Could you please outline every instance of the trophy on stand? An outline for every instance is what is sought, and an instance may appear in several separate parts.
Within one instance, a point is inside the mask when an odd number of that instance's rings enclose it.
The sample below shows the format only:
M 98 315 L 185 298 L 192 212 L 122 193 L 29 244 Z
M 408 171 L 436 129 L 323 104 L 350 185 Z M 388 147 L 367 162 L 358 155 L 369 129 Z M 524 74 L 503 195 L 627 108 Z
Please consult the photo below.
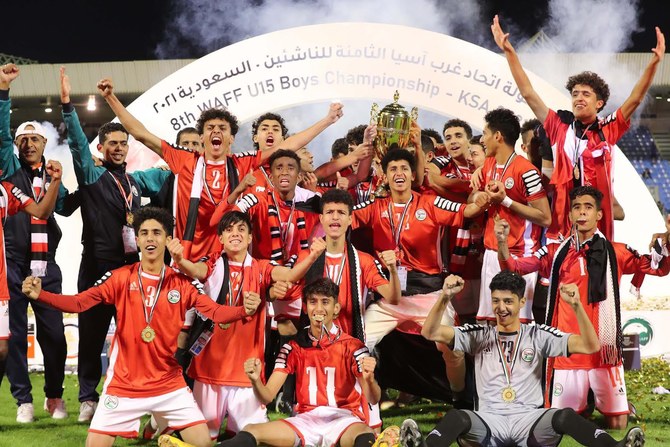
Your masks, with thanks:
M 380 162 L 389 150 L 406 148 L 409 142 L 411 121 L 417 119 L 418 115 L 418 110 L 415 106 L 409 113 L 402 105 L 398 104 L 399 92 L 396 90 L 394 94 L 394 102 L 385 106 L 381 111 L 376 103 L 372 104 L 370 123 L 377 124 L 377 135 L 374 141 L 374 146 L 375 156 Z M 384 182 L 379 181 L 374 193 L 374 197 L 386 197 L 388 194 L 388 185 Z M 378 180 L 382 176 L 377 176 Z

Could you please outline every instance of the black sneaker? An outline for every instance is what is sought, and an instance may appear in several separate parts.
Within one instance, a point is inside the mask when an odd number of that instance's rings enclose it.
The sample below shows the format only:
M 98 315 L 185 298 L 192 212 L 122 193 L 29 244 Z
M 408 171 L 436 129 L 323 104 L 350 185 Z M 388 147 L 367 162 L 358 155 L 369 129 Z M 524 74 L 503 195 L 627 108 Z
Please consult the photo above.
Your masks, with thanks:
M 644 446 L 645 442 L 645 438 L 643 430 L 640 427 L 636 426 L 629 429 L 625 437 L 620 441 L 618 445 L 622 447 L 640 447 Z
M 405 447 L 424 447 L 424 442 L 423 437 L 419 428 L 416 422 L 412 419 L 406 419 L 402 424 L 400 430 L 400 446 Z
M 293 415 L 293 405 L 289 402 L 284 399 L 284 394 L 285 393 L 281 392 L 276 396 L 275 407 L 276 412 L 282 413 L 291 416 Z

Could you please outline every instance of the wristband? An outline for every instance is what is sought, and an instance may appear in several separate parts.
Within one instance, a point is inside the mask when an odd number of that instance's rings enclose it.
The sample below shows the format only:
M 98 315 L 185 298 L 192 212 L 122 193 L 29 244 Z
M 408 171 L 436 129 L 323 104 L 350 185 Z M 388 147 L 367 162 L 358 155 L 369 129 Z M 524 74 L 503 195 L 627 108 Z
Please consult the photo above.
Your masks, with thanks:
M 503 206 L 507 208 L 510 208 L 513 203 L 513 200 L 508 196 L 507 196 L 499 203 Z

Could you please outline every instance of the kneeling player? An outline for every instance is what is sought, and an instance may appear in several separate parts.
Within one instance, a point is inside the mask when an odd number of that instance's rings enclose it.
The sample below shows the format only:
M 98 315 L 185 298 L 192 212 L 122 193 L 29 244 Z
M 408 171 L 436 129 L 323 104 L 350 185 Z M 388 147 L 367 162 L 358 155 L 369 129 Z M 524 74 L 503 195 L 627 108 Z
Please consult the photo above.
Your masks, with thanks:
M 268 403 L 274 398 L 289 374 L 295 373 L 297 385 L 297 415 L 283 420 L 248 425 L 232 439 L 222 442 L 218 446 L 255 446 L 261 444 L 279 447 L 326 445 L 330 446 L 338 444 L 342 447 L 368 447 L 374 443 L 374 436 L 371 429 L 363 421 L 364 417 L 361 408 L 361 391 L 371 403 L 378 403 L 381 391 L 374 378 L 375 361 L 361 341 L 344 333 L 333 322 L 333 318 L 339 311 L 338 286 L 329 278 L 321 278 L 304 287 L 304 302 L 310 325 L 298 333 L 296 339 L 283 346 L 277 359 L 273 373 L 264 385 L 261 380 L 261 361 L 257 358 L 245 361 L 245 370 L 260 401 Z M 181 447 L 189 445 L 169 436 L 160 436 L 159 445 L 163 447 Z
M 563 434 L 568 434 L 584 446 L 640 446 L 644 444 L 644 436 L 640 427 L 633 427 L 622 441 L 617 442 L 608 434 L 570 409 L 544 409 L 540 379 L 543 358 L 565 356 L 575 353 L 589 354 L 598 351 L 600 347 L 597 335 L 581 303 L 578 287 L 574 284 L 564 284 L 560 286 L 561 297 L 574 311 L 581 335 L 567 334 L 547 325 L 528 325 L 520 323 L 519 313 L 524 304 L 525 281 L 519 274 L 503 271 L 494 276 L 490 284 L 493 308 L 497 322 L 497 326 L 475 326 L 453 327 L 440 324 L 442 314 L 453 296 L 463 288 L 463 279 L 452 275 L 445 280 L 441 297 L 430 312 L 423 327 L 422 334 L 430 340 L 447 344 L 454 349 L 475 355 L 477 389 L 480 411 L 450 410 L 426 438 L 427 447 L 445 447 L 458 440 L 460 445 L 498 445 L 557 446 Z

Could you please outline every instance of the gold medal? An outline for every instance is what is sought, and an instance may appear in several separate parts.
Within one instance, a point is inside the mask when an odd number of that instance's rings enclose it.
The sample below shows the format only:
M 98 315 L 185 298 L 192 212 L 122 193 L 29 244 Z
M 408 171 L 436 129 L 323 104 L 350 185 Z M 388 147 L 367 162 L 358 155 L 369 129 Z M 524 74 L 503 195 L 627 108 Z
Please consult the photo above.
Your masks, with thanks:
M 127 212 L 126 215 L 126 221 L 129 226 L 132 226 L 134 221 L 134 218 L 132 213 L 131 212 Z
M 503 389 L 501 394 L 502 398 L 506 403 L 510 403 L 514 401 L 516 398 L 516 393 L 514 389 L 510 386 Z
M 154 330 L 149 326 L 147 326 L 142 330 L 141 335 L 142 340 L 147 343 L 150 343 L 154 340 L 156 335 Z
M 225 323 L 227 324 L 221 323 L 219 323 L 219 327 L 224 330 L 226 330 L 231 327 L 231 323 Z
M 575 181 L 580 179 L 580 170 L 578 165 L 576 164 L 574 167 L 573 173 Z

